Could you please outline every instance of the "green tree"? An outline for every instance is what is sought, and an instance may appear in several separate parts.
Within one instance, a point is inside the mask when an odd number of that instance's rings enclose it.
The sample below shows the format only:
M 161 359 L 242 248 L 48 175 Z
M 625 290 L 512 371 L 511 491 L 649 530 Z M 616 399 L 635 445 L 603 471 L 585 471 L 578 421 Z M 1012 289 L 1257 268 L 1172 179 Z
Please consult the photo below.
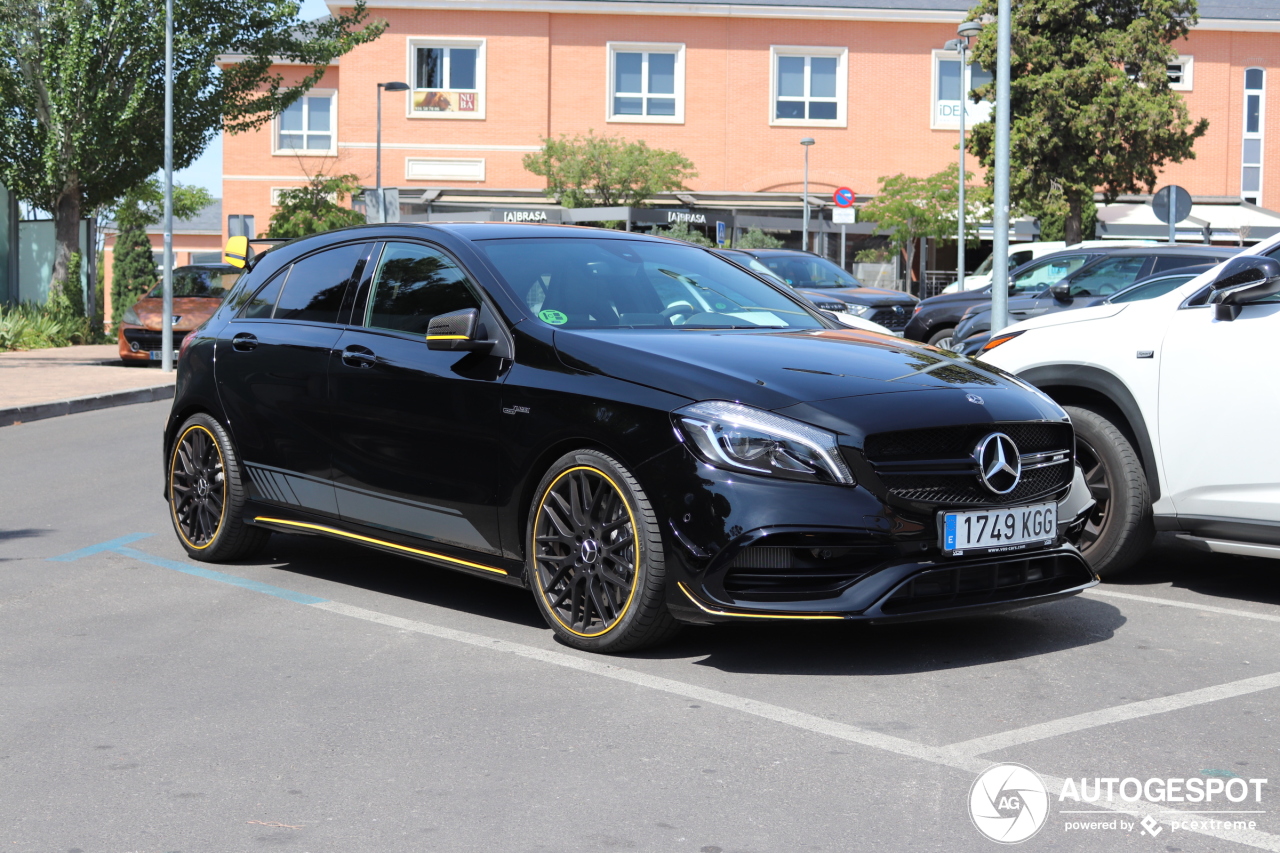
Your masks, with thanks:
M 57 244 L 51 291 L 66 280 L 72 253 L 77 251 L 79 222 L 83 213 L 115 202 L 163 166 L 163 92 L 165 19 L 155 0 L 4 0 L 0 29 L 0 180 L 18 197 L 54 214 Z M 350 12 L 307 22 L 299 21 L 297 0 L 174 0 L 174 168 L 189 166 L 219 130 L 237 132 L 260 126 L 316 84 L 331 60 L 378 36 L 386 26 L 380 23 L 356 29 L 368 19 L 363 0 L 357 0 Z M 270 67 L 283 59 L 313 68 L 291 87 Z M 215 61 L 226 54 L 238 59 L 221 69 Z
M 660 227 L 654 229 L 653 235 L 661 236 L 681 240 L 702 246 L 715 247 L 715 242 L 699 231 L 690 227 L 687 222 L 678 222 L 665 229 Z
M 163 215 L 163 190 L 159 179 L 152 177 L 128 191 L 112 212 L 116 225 L 116 240 L 113 249 L 112 286 L 112 328 L 118 328 L 124 311 L 157 283 L 159 275 L 147 229 L 160 222 Z M 201 187 L 174 185 L 173 205 L 175 219 L 191 218 L 213 202 L 211 195 Z
M 558 197 L 563 206 L 573 208 L 596 206 L 638 206 L 657 193 L 685 190 L 685 180 L 697 177 L 692 161 L 675 151 L 651 148 L 643 141 L 631 142 L 618 138 L 597 136 L 591 131 L 585 136 L 545 138 L 542 150 L 524 155 L 523 162 L 525 169 L 546 179 L 547 185 L 545 192 L 548 197 Z
M 860 208 L 859 219 L 876 223 L 876 233 L 886 233 L 896 254 L 905 251 L 908 271 L 913 269 L 916 245 L 921 238 L 953 239 L 957 233 L 958 186 L 956 170 L 946 169 L 928 177 L 918 178 L 902 174 L 879 178 L 880 189 L 876 196 Z M 968 242 L 976 242 L 978 222 L 984 210 L 985 193 L 966 188 L 966 236 Z M 973 176 L 966 172 L 966 182 Z
M 779 248 L 783 246 L 782 241 L 757 228 L 748 230 L 733 242 L 733 248 L 744 249 L 764 249 Z
M 1178 52 L 1171 45 L 1185 36 L 1198 19 L 1195 0 L 1020 0 L 1013 8 L 1010 86 L 1011 138 L 1010 192 L 1012 205 L 1032 215 L 1053 212 L 1044 208 L 1057 202 L 1064 207 L 1064 238 L 1069 244 L 1082 240 L 1085 209 L 1098 188 L 1110 202 L 1119 194 L 1153 189 L 1162 166 L 1194 157 L 1193 144 L 1207 129 L 1207 120 L 1192 123 L 1183 98 L 1169 88 L 1167 66 Z M 972 147 L 990 174 L 994 161 L 994 124 L 986 121 L 973 128 Z M 972 54 L 986 68 L 996 68 L 996 26 L 985 27 Z M 997 0 L 982 0 L 970 11 L 970 19 L 997 12 Z M 994 100 L 994 83 L 977 90 L 979 97 Z
M 1066 226 L 1069 210 L 1065 200 L 1058 192 L 1044 204 L 1037 217 L 1040 228 L 1039 241 L 1066 241 Z M 1080 233 L 1081 239 L 1092 239 L 1096 236 L 1097 216 L 1097 206 L 1092 197 L 1087 197 L 1083 202 L 1081 213 Z
M 365 216 L 354 209 L 341 205 L 345 199 L 359 189 L 358 177 L 353 174 L 334 176 L 316 174 L 310 178 L 307 186 L 281 191 L 278 207 L 271 217 L 267 236 L 275 238 L 295 238 L 365 223 Z

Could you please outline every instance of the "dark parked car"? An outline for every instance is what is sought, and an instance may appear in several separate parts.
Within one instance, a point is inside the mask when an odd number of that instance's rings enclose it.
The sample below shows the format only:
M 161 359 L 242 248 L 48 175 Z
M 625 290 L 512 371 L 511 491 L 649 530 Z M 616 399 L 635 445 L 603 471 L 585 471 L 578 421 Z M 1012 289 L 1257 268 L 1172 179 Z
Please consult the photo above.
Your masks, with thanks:
M 179 542 L 195 560 L 240 560 L 261 549 L 272 531 L 331 537 L 530 589 L 537 607 L 563 643 L 607 653 L 660 642 L 684 623 L 748 620 L 905 620 L 1023 606 L 1073 595 L 1097 581 L 1068 538 L 1083 526 L 1090 496 L 1074 460 L 1074 429 L 1060 406 L 995 369 L 915 344 L 839 327 L 780 283 L 769 283 L 697 246 L 624 232 L 557 226 L 491 224 L 419 225 L 406 223 L 356 227 L 292 241 L 258 256 L 213 319 L 187 337 L 179 358 L 176 397 L 164 431 L 165 493 Z
M 1215 261 L 1181 268 L 1149 276 L 1106 296 L 1069 292 L 1066 284 L 1055 286 L 1056 294 L 1051 292 L 1029 297 L 1014 297 L 1009 300 L 1010 323 L 1044 314 L 1070 310 L 1102 304 L 1120 303 L 1153 298 L 1169 291 L 1235 254 L 1240 250 L 1226 247 Z M 989 338 L 991 310 L 989 304 L 969 308 L 954 332 L 949 349 L 967 355 L 974 355 Z
M 915 297 L 901 291 L 863 287 L 859 281 L 836 264 L 818 255 L 803 251 L 779 249 L 730 249 L 716 251 L 745 266 L 752 266 L 746 259 L 754 259 L 776 277 L 786 282 L 821 309 L 851 314 L 885 327 L 898 334 L 902 333 L 918 301 Z
M 1050 288 L 1061 283 L 1068 284 L 1069 290 L 1058 290 L 1059 294 L 1107 296 L 1146 276 L 1204 262 L 1222 260 L 1224 250 L 1216 247 L 1188 245 L 1158 245 L 1115 249 L 1103 248 L 1067 250 L 1042 257 L 1010 272 L 1010 298 L 1025 296 L 1037 301 L 1019 303 L 1033 316 L 1048 308 L 1056 298 Z M 921 302 L 905 331 L 906 338 L 924 341 L 943 348 L 950 348 L 955 330 L 970 307 L 990 304 L 991 287 L 980 290 L 944 294 Z

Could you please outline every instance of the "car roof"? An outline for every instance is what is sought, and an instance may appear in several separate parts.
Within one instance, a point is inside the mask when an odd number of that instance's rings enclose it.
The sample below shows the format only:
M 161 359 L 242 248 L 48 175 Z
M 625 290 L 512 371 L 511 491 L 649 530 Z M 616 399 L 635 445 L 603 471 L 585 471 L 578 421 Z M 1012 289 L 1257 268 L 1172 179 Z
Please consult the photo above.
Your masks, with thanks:
M 445 232 L 469 240 L 511 239 L 522 238 L 597 238 L 680 243 L 687 242 L 633 231 L 624 231 L 588 226 L 552 223 L 520 223 L 486 222 L 438 223 L 392 223 L 403 227 Z M 383 225 L 369 227 L 384 228 L 389 226 Z
M 1171 254 L 1195 254 L 1205 256 L 1228 258 L 1233 256 L 1242 250 L 1235 247 L 1222 247 L 1199 244 L 1166 244 L 1146 246 L 1114 248 L 1104 247 L 1092 247 L 1055 253 L 1053 254 L 1076 254 L 1083 252 L 1105 254 L 1109 256 L 1137 256 Z M 1037 260 L 1041 260 L 1054 255 L 1047 255 Z

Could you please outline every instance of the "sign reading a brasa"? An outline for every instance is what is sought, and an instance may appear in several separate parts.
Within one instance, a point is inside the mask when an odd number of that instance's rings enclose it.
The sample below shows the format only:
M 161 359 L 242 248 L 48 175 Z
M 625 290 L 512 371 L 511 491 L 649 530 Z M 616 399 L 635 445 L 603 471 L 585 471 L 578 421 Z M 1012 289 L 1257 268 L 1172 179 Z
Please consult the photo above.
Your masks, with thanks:
M 560 210 L 530 209 L 493 209 L 490 214 L 490 221 L 516 223 L 536 223 L 561 222 Z
M 642 224 L 673 225 L 679 223 L 684 223 L 690 225 L 708 225 L 710 221 L 706 212 L 700 211 L 696 212 L 683 209 L 632 209 L 632 222 Z

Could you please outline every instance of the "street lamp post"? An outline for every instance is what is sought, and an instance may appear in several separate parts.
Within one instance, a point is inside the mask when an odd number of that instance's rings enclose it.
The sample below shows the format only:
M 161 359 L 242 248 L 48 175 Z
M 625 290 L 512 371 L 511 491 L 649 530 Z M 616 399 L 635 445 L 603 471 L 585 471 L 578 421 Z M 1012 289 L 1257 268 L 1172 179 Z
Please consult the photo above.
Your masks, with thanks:
M 968 21 L 961 24 L 957 31 L 960 37 L 946 43 L 945 49 L 958 51 L 960 58 L 961 101 L 959 115 L 958 213 L 957 286 L 959 290 L 964 291 L 966 267 L 966 191 L 965 180 L 966 136 L 965 123 L 968 99 L 968 92 L 965 81 L 968 64 L 969 39 L 979 34 L 982 28 L 978 21 Z
M 1008 297 L 1010 142 L 1010 84 L 1011 62 L 1011 0 L 998 0 L 996 89 L 995 118 L 993 249 L 995 259 L 992 282 L 992 302 L 990 326 L 992 336 L 1008 325 Z
M 815 140 L 811 138 L 804 138 L 799 142 L 804 148 L 804 174 L 803 197 L 803 224 L 802 228 L 803 238 L 803 243 L 802 247 L 804 251 L 809 251 L 809 221 L 810 217 L 809 196 L 809 148 L 815 144 Z
M 173 0 L 167 0 L 165 10 L 165 34 L 164 139 L 163 259 L 162 282 L 162 334 L 161 347 L 163 372 L 171 372 L 174 367 L 173 334 L 173 203 L 173 149 L 174 145 L 173 116 Z
M 377 83 L 376 155 L 376 196 L 378 207 L 377 222 L 383 222 L 385 218 L 385 207 L 382 195 L 381 162 L 381 137 L 382 129 L 381 106 L 381 96 L 384 89 L 389 92 L 402 91 L 407 91 L 410 87 L 404 82 Z

